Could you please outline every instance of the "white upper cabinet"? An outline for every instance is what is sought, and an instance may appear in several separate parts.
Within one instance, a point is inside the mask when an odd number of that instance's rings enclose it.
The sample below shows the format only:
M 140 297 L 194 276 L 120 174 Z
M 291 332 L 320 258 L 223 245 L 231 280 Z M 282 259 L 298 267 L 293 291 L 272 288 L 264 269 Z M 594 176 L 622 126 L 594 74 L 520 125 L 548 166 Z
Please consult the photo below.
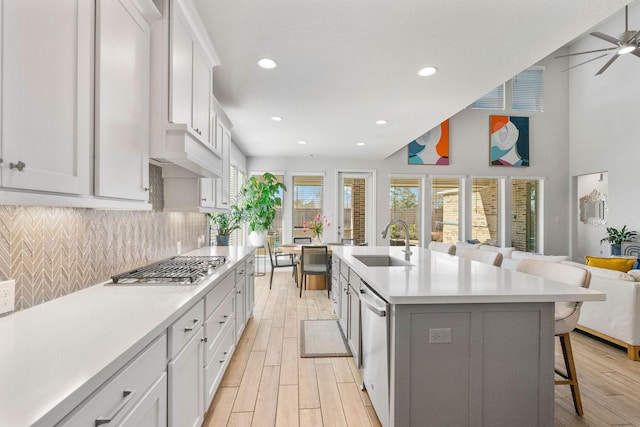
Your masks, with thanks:
M 2 85 L 1 142 L 1 185 L 6 188 L 86 195 L 91 193 L 91 146 L 93 139 L 91 123 L 93 82 L 92 67 L 93 3 L 85 0 L 50 1 L 44 0 L 2 1 L 1 17 L 2 35 L 1 81 Z
M 148 201 L 149 173 L 149 105 L 150 49 L 151 34 L 150 26 L 141 12 L 134 5 L 132 0 L 99 0 L 97 4 L 96 55 L 95 184 L 95 194 L 98 196 Z M 160 15 L 156 8 L 158 20 Z
M 151 104 L 151 137 L 150 156 L 160 162 L 175 164 L 202 177 L 220 177 L 223 172 L 223 160 L 220 152 L 214 149 L 215 136 L 211 122 L 212 113 L 211 109 L 213 67 L 220 63 L 212 44 L 192 0 L 163 0 L 163 20 L 152 27 L 152 81 Z
M 197 50 L 194 57 L 194 68 L 193 127 L 195 131 L 201 138 L 204 143 L 211 147 L 213 144 L 213 138 L 211 138 L 210 126 L 211 112 L 210 106 L 212 97 L 212 68 L 207 62 L 201 51 Z

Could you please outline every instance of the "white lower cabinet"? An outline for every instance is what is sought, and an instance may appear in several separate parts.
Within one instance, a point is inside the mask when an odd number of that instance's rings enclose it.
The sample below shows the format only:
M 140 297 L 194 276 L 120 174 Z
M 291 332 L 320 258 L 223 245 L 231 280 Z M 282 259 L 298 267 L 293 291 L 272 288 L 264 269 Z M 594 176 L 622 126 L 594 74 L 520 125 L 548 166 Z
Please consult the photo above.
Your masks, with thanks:
M 72 427 L 109 425 L 116 426 L 166 426 L 166 417 L 167 403 L 166 399 L 167 379 L 166 373 L 167 335 L 163 334 L 130 362 L 110 380 L 103 385 L 58 424 L 56 426 Z
M 167 377 L 166 372 L 162 374 L 143 397 L 125 417 L 119 427 L 167 427 Z
M 203 328 L 204 302 L 201 300 L 178 320 L 168 329 L 170 360 L 168 364 L 168 418 L 170 426 L 193 427 L 202 425 L 205 410 L 203 399 L 204 333 Z
M 207 316 L 204 327 L 205 331 L 204 386 L 204 403 L 206 408 L 210 405 L 235 348 L 235 302 L 236 298 L 235 289 L 235 272 L 231 272 L 212 290 L 205 296 L 205 308 Z
M 360 356 L 361 352 L 361 311 L 359 295 L 359 286 L 354 283 L 349 285 L 348 300 L 348 309 L 349 315 L 347 339 L 350 348 L 357 368 L 361 366 L 361 362 Z
M 244 330 L 247 319 L 246 314 L 247 314 L 246 301 L 247 301 L 246 294 L 246 264 L 244 261 L 240 263 L 236 269 L 236 308 L 235 312 L 236 320 L 236 337 L 235 341 L 238 342 Z

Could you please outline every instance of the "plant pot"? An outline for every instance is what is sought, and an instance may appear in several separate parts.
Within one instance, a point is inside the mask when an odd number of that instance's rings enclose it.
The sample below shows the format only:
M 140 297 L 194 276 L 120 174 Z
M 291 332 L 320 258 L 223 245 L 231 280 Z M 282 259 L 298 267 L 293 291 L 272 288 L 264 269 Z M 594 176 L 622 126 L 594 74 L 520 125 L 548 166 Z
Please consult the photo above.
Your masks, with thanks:
M 265 230 L 261 231 L 253 231 L 249 233 L 249 239 L 251 246 L 258 247 L 263 247 L 265 244 L 267 236 L 267 232 L 268 231 Z
M 621 254 L 621 244 L 611 244 L 611 255 L 614 256 L 620 256 Z
M 230 235 L 222 235 L 218 234 L 217 236 L 216 234 L 216 242 L 217 246 L 229 246 L 229 241 Z

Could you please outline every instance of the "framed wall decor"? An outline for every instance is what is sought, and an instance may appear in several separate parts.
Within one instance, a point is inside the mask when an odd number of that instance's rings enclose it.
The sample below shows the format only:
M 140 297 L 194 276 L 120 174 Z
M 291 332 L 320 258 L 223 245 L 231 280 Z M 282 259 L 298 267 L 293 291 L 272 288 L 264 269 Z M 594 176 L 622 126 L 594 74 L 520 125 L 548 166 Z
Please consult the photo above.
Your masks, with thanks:
M 529 117 L 501 116 L 490 116 L 490 164 L 498 166 L 529 166 Z
M 449 165 L 449 120 L 447 119 L 439 125 L 421 136 L 410 142 L 408 146 L 408 164 L 427 165 Z

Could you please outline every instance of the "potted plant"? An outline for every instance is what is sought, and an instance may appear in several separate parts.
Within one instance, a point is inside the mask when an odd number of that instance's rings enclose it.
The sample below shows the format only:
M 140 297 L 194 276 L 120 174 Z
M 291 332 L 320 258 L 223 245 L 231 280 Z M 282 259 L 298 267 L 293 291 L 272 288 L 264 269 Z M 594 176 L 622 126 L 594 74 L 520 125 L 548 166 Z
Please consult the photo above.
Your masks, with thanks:
M 621 246 L 622 242 L 630 242 L 636 237 L 637 233 L 636 231 L 631 231 L 627 230 L 625 224 L 621 229 L 617 229 L 612 227 L 606 227 L 607 235 L 605 238 L 601 239 L 600 244 L 608 241 L 611 245 L 611 255 L 621 255 Z
M 280 183 L 274 175 L 268 172 L 263 174 L 261 178 L 253 177 L 246 181 L 240 190 L 239 195 L 241 203 L 250 232 L 249 237 L 252 245 L 258 247 L 264 246 L 267 232 L 276 216 L 276 208 L 282 205 L 281 191 L 286 191 L 284 184 Z
M 230 212 L 221 212 L 213 214 L 207 214 L 211 223 L 215 228 L 217 233 L 216 236 L 216 244 L 220 246 L 228 246 L 230 234 L 235 230 L 239 229 L 244 219 L 244 214 L 241 208 L 236 205 L 232 205 Z

